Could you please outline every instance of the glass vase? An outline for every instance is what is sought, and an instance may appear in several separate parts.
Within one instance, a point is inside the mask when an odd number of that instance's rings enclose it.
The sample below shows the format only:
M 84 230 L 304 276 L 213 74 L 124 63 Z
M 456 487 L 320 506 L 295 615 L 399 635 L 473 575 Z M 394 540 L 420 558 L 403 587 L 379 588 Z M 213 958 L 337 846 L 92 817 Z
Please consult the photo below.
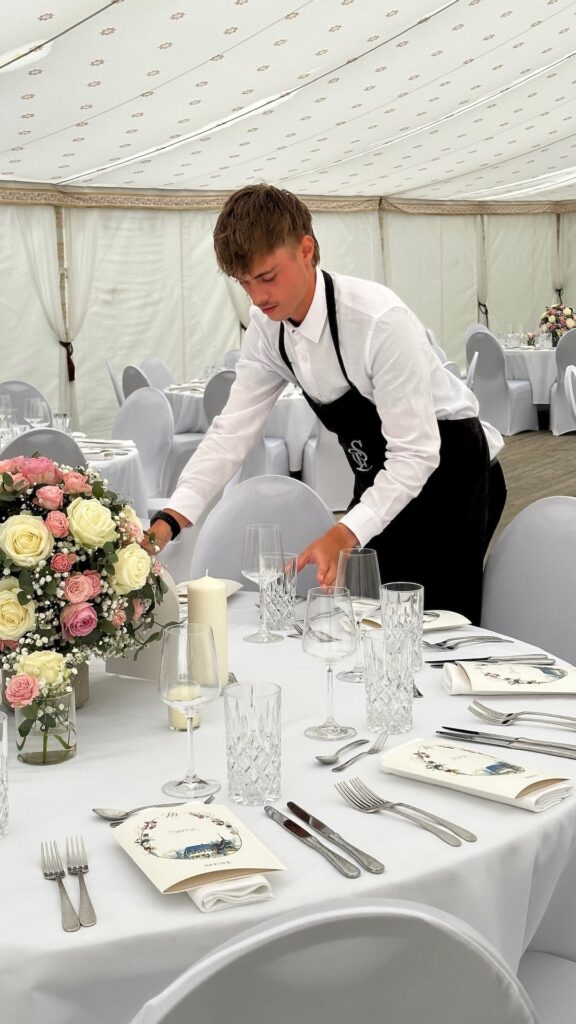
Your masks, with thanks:
M 57 764 L 70 759 L 76 755 L 76 719 L 75 695 L 73 691 L 49 698 L 34 700 L 30 705 L 15 708 L 16 741 L 19 760 L 28 764 L 41 765 Z

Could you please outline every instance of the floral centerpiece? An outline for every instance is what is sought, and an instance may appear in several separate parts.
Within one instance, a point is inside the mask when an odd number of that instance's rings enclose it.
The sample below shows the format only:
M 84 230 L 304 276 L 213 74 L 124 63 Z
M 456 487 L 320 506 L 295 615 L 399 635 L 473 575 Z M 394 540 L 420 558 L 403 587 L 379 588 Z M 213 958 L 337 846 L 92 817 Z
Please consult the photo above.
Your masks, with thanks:
M 60 465 L 47 458 L 20 456 L 0 462 L 0 664 L 9 680 L 4 694 L 11 707 L 25 709 L 18 726 L 20 749 L 32 731 L 46 732 L 54 719 L 66 714 L 64 707 L 79 665 L 93 656 L 121 655 L 128 648 L 143 647 L 161 634 L 151 632 L 155 608 L 167 589 L 160 577 L 161 565 L 140 546 L 144 531 L 132 507 L 107 487 L 95 470 L 83 471 Z
M 556 304 L 548 308 L 543 314 L 540 320 L 540 328 L 542 333 L 549 332 L 552 338 L 553 347 L 556 347 L 561 336 L 569 330 L 576 326 L 576 318 L 573 307 L 561 304 Z

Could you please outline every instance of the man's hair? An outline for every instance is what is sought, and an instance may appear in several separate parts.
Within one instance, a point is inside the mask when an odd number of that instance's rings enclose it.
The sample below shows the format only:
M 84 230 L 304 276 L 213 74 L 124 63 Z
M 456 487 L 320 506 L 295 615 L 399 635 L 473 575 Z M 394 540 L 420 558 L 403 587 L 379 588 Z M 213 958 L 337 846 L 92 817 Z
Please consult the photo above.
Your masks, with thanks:
M 235 277 L 248 273 L 256 260 L 265 257 L 279 247 L 298 243 L 306 234 L 314 238 L 314 251 L 312 262 L 314 266 L 319 262 L 319 247 L 313 232 L 311 214 L 307 207 L 293 193 L 265 184 L 245 186 L 231 195 L 226 201 L 218 218 L 214 232 L 214 245 L 218 266 L 226 275 Z

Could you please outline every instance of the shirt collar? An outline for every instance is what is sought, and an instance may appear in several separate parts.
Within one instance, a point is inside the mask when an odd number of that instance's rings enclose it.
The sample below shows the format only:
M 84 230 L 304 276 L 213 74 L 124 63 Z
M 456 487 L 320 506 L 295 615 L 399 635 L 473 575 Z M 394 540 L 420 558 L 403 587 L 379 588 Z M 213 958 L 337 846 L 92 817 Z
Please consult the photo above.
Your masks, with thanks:
M 327 309 L 324 277 L 317 266 L 316 271 L 316 284 L 313 299 L 305 318 L 297 328 L 288 321 L 284 321 L 285 329 L 292 335 L 297 332 L 308 340 L 315 343 L 319 343 L 327 318 Z

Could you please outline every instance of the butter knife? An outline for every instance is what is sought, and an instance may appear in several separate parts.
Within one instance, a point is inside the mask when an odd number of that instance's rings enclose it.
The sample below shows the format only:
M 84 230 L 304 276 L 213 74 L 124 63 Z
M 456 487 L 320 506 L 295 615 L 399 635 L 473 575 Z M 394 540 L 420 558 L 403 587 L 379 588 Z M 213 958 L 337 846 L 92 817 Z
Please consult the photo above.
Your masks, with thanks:
M 343 837 L 320 820 L 309 813 L 292 801 L 287 801 L 288 808 L 299 818 L 331 842 L 344 850 L 363 867 L 368 871 L 375 874 L 382 873 L 385 869 L 384 864 L 347 841 Z
M 496 734 L 451 727 L 443 726 L 441 730 L 437 730 L 436 734 L 441 736 L 473 743 L 485 743 L 510 748 L 550 754 L 570 758 L 576 758 L 576 746 L 552 741 L 539 740 L 522 737 L 507 737 Z
M 327 847 L 300 825 L 270 805 L 265 805 L 264 810 L 270 818 L 308 846 L 323 856 L 342 874 L 349 878 L 358 878 L 361 873 L 359 868 Z

